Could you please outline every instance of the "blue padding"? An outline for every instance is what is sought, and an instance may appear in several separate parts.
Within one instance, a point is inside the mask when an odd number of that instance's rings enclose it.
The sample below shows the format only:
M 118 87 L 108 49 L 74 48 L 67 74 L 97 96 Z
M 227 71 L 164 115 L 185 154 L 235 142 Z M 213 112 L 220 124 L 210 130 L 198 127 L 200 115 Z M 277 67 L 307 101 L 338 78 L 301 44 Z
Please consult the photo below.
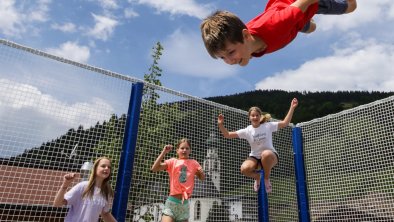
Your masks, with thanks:
M 304 159 L 303 150 L 302 135 L 302 131 L 300 127 L 294 127 L 292 133 L 292 138 L 294 155 L 294 159 L 296 178 L 296 183 L 297 197 L 299 212 L 299 222 L 310 222 L 310 216 L 308 199 L 307 192 L 306 176 Z
M 263 180 L 263 182 L 260 182 L 260 186 L 258 192 L 258 221 L 261 222 L 269 222 L 269 216 L 268 196 L 266 192 L 264 180 L 264 170 L 258 170 L 259 173 L 260 171 L 261 176 L 261 180 Z
M 120 158 L 119 167 L 117 178 L 115 193 L 112 212 L 117 221 L 125 221 L 126 211 L 127 211 L 128 199 L 129 190 L 132 183 L 132 176 L 134 160 L 135 151 L 137 139 L 138 128 L 140 113 L 142 99 L 143 89 L 143 83 L 134 83 L 132 87 L 126 124 L 124 137 L 122 151 Z

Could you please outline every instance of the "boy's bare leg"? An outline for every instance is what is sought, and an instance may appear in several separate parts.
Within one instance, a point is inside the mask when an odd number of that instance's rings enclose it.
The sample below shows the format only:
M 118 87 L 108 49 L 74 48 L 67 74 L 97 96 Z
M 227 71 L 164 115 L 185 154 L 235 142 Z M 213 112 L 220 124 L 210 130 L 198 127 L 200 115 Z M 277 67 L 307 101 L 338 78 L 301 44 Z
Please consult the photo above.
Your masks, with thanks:
M 295 2 L 291 4 L 292 5 L 290 6 L 297 7 L 303 12 L 305 12 L 308 8 L 311 5 L 318 2 L 318 0 L 296 0 Z
M 302 33 L 308 34 L 314 32 L 316 29 L 316 24 L 312 18 L 309 22 L 309 26 L 308 30 L 301 30 Z
M 356 7 L 357 9 L 357 4 L 356 0 L 347 0 L 348 4 L 348 7 L 346 11 L 344 12 L 346 13 L 350 13 L 354 11 L 355 11 Z
M 302 12 L 305 12 L 311 4 L 317 3 L 320 0 L 296 0 L 295 2 L 290 5 L 296 7 L 297 7 L 301 9 Z M 356 0 L 347 0 L 348 6 L 347 11 L 346 9 L 345 13 L 349 13 L 353 12 L 357 8 L 357 4 Z

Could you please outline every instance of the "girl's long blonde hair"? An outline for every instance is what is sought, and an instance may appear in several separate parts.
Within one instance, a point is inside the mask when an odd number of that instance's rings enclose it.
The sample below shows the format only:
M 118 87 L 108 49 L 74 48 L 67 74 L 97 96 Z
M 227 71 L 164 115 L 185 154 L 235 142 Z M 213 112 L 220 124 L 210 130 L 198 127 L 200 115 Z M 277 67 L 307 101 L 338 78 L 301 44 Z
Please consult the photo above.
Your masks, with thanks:
M 88 184 L 84 191 L 82 195 L 82 198 L 88 197 L 92 198 L 94 194 L 94 189 L 96 178 L 96 171 L 99 165 L 99 163 L 102 159 L 106 159 L 110 161 L 111 163 L 111 160 L 107 157 L 101 157 L 97 159 L 96 159 L 94 163 L 93 169 L 91 171 Z M 111 168 L 109 176 L 105 179 L 104 180 L 101 186 L 101 193 L 105 198 L 108 201 L 110 197 L 113 197 L 114 193 L 110 183 L 110 181 L 112 173 L 112 169 Z
M 253 107 L 251 107 L 248 112 L 248 116 L 250 116 L 251 112 L 254 111 L 258 112 L 261 116 L 260 120 L 260 124 L 262 124 L 269 121 L 271 119 L 271 115 L 269 113 L 263 114 L 260 108 L 255 106 Z

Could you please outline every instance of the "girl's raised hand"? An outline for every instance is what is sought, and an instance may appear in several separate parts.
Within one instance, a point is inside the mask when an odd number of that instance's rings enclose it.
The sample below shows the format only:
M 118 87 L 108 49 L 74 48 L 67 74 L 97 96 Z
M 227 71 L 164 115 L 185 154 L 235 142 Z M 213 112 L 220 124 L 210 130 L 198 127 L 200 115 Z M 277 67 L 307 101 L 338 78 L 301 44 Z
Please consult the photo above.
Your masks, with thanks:
M 165 145 L 163 149 L 163 153 L 167 154 L 168 153 L 172 150 L 173 146 L 171 145 Z
M 291 106 L 292 108 L 296 108 L 298 105 L 298 100 L 296 98 L 293 98 L 292 102 L 291 100 Z
M 223 124 L 224 122 L 224 115 L 223 114 L 219 114 L 218 119 L 218 124 Z
M 63 185 L 64 187 L 68 187 L 71 183 L 76 177 L 75 173 L 69 173 L 65 175 L 64 174 L 63 181 Z

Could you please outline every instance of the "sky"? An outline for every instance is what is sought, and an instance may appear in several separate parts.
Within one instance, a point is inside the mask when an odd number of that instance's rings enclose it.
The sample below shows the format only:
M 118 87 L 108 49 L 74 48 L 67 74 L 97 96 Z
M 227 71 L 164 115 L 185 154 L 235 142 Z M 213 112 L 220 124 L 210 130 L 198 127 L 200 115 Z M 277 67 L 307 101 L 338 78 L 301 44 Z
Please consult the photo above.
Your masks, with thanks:
M 2 0 L 0 4 L 0 38 L 93 66 L 141 79 L 152 63 L 152 48 L 159 41 L 165 49 L 158 65 L 163 69 L 162 84 L 168 88 L 198 97 L 224 96 L 259 89 L 279 89 L 289 91 L 328 91 L 349 90 L 392 91 L 394 87 L 394 26 L 394 0 L 359 0 L 357 9 L 354 13 L 338 16 L 316 15 L 317 30 L 311 34 L 299 34 L 293 42 L 279 51 L 261 57 L 252 59 L 247 67 L 231 66 L 219 60 L 212 59 L 206 51 L 202 42 L 199 27 L 201 20 L 216 10 L 227 10 L 233 12 L 246 22 L 264 10 L 267 0 L 221 0 L 217 1 L 197 0 L 73 0 L 64 1 L 43 0 Z
M 276 89 L 288 91 L 336 91 L 340 90 L 393 91 L 394 87 L 394 6 L 394 0 L 359 0 L 357 9 L 354 13 L 338 16 L 316 15 L 317 30 L 311 34 L 299 34 L 295 40 L 283 49 L 259 58 L 253 58 L 246 67 L 226 65 L 223 61 L 212 59 L 206 51 L 202 41 L 199 26 L 203 18 L 218 10 L 229 10 L 246 22 L 262 12 L 267 4 L 265 0 L 220 1 L 194 0 L 69 0 L 65 1 L 45 0 L 0 0 L 0 38 L 78 62 L 142 80 L 153 61 L 152 49 L 159 41 L 164 48 L 159 64 L 163 71 L 160 79 L 164 87 L 196 97 L 226 96 L 249 91 Z M 103 76 L 84 75 L 89 71 L 48 60 L 33 55 L 29 57 L 0 48 L 0 102 L 0 157 L 15 155 L 64 134 L 71 128 L 77 129 L 80 124 L 86 128 L 109 119 L 112 114 L 120 115 L 127 112 L 128 98 L 130 91 L 128 82 L 103 81 Z

